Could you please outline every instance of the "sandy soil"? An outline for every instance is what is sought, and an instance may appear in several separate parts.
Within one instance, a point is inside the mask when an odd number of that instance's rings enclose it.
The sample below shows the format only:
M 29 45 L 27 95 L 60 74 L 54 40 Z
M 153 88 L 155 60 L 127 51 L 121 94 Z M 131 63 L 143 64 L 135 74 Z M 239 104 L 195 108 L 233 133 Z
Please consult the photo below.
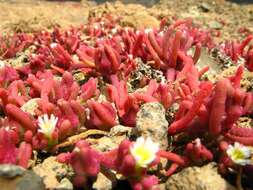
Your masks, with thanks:
M 63 27 L 66 27 L 70 25 L 79 25 L 86 22 L 89 14 L 92 15 L 104 12 L 111 12 L 115 14 L 121 15 L 126 17 L 124 24 L 139 27 L 142 25 L 147 26 L 154 26 L 158 24 L 157 20 L 165 16 L 169 18 L 175 17 L 180 18 L 192 17 L 196 23 L 201 25 L 207 28 L 211 28 L 220 32 L 222 34 L 220 39 L 241 38 L 251 31 L 253 31 L 253 4 L 241 3 L 242 4 L 230 3 L 233 1 L 217 0 L 186 0 L 182 1 L 166 0 L 160 0 L 158 3 L 157 0 L 125 0 L 114 3 L 112 1 L 105 3 L 103 0 L 91 1 L 84 0 L 80 2 L 76 1 L 48 1 L 26 0 L 14 0 L 4 1 L 0 0 L 0 29 L 1 33 L 6 32 L 32 32 L 46 28 L 51 28 L 56 25 Z

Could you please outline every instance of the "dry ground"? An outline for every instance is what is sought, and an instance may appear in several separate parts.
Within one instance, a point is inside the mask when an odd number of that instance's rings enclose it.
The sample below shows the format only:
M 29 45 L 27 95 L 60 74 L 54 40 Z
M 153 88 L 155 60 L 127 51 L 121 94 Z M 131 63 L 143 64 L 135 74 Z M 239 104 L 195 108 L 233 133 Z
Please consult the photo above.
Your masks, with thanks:
M 31 32 L 47 28 L 51 28 L 56 25 L 63 27 L 66 27 L 72 25 L 78 25 L 87 22 L 88 16 L 91 11 L 94 13 L 109 12 L 120 15 L 125 15 L 125 25 L 133 25 L 137 27 L 147 26 L 155 26 L 158 24 L 157 19 L 167 15 L 170 19 L 173 16 L 180 18 L 192 17 L 196 23 L 203 25 L 203 27 L 211 28 L 220 31 L 222 35 L 222 39 L 235 38 L 239 38 L 245 35 L 245 32 L 253 31 L 253 4 L 240 4 L 233 3 L 223 0 L 186 0 L 182 1 L 170 0 L 161 0 L 157 2 L 159 0 L 127 0 L 119 1 L 116 3 L 96 3 L 98 2 L 84 0 L 80 2 L 74 1 L 62 1 L 64 0 L 54 1 L 22 0 L 0 0 L 0 32 Z M 244 33 L 237 32 L 241 29 Z M 97 0 L 101 2 L 103 0 Z

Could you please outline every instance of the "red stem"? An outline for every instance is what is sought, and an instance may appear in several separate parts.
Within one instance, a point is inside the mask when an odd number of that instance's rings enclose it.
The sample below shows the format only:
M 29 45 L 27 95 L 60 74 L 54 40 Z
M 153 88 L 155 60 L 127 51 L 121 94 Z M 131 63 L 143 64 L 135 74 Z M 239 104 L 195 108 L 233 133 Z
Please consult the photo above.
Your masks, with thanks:
M 177 31 L 175 35 L 172 47 L 171 58 L 170 66 L 174 68 L 176 67 L 177 59 L 178 55 L 178 51 L 180 48 L 180 42 L 182 34 L 182 32 L 181 31 Z
M 30 118 L 28 114 L 24 112 L 19 108 L 16 106 L 11 104 L 7 104 L 6 107 L 6 111 L 7 115 L 13 118 L 21 124 L 26 130 L 30 130 L 34 132 L 36 128 L 34 124 L 32 119 Z
M 160 149 L 158 153 L 157 153 L 159 156 L 167 159 L 180 165 L 185 165 L 186 163 L 183 157 L 180 156 L 174 153 L 161 150 Z

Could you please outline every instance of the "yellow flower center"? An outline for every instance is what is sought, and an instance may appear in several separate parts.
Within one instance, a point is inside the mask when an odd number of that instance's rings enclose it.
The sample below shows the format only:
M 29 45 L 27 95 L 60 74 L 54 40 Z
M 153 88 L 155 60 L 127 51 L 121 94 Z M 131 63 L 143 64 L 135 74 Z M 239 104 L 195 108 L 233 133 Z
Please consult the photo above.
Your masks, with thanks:
M 244 155 L 242 151 L 238 149 L 235 149 L 232 156 L 234 160 L 244 159 Z
M 141 147 L 136 148 L 135 152 L 136 154 L 139 158 L 138 163 L 144 163 L 150 159 L 151 156 L 152 158 L 152 153 L 145 147 L 139 146 Z

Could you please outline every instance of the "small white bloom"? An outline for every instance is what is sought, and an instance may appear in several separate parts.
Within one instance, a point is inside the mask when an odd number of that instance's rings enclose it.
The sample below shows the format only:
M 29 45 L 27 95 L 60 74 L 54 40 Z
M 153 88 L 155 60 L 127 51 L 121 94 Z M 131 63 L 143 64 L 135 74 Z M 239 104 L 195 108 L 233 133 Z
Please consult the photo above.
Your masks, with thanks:
M 132 54 L 128 54 L 128 58 L 132 60 L 133 59 L 133 55 Z
M 0 69 L 4 67 L 5 67 L 5 62 L 1 60 L 0 61 Z
M 144 139 L 143 137 L 139 137 L 130 149 L 130 151 L 133 157 L 135 158 L 137 167 L 140 167 L 145 168 L 156 159 L 156 154 L 159 150 L 159 144 L 152 141 L 151 138 Z
M 228 156 L 230 157 L 233 162 L 240 165 L 244 165 L 251 164 L 251 158 L 250 160 L 252 153 L 253 153 L 251 148 L 243 145 L 237 142 L 235 142 L 234 145 L 229 145 L 227 151 L 226 151 Z
M 162 30 L 160 33 L 159 31 L 159 36 L 162 37 L 164 36 L 164 32 Z
M 58 119 L 59 118 L 55 117 L 52 113 L 50 116 L 50 117 L 49 119 L 47 114 L 43 115 L 38 118 L 39 123 L 38 124 L 40 128 L 38 131 L 42 133 L 49 139 L 53 138 L 52 137 L 52 135 L 55 129 Z
M 92 27 L 97 30 L 98 28 L 99 30 L 99 25 L 97 24 Z
M 144 33 L 147 34 L 149 34 L 147 33 L 154 31 L 150 28 L 148 28 L 144 30 Z
M 58 44 L 56 43 L 51 43 L 50 46 L 52 48 L 56 48 Z
M 198 137 L 196 140 L 195 138 L 195 143 L 197 147 L 200 147 L 201 145 L 201 141 Z
M 117 28 L 113 28 L 112 30 L 111 28 L 111 33 L 114 34 L 118 33 L 117 32 Z

